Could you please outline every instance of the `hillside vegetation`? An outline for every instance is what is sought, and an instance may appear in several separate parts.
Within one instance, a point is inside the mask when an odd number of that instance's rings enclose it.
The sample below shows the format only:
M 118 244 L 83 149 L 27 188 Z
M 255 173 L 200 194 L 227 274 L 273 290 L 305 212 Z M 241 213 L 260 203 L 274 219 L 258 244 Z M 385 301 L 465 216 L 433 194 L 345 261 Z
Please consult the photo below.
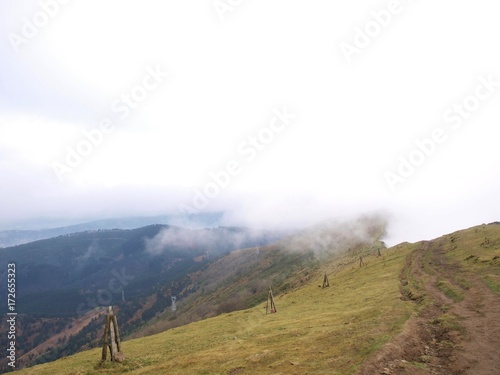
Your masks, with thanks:
M 189 274 L 190 281 L 182 292 L 187 296 L 178 303 L 178 309 L 175 313 L 167 309 L 128 337 L 132 338 L 159 332 L 195 321 L 218 315 L 255 306 L 266 298 L 269 286 L 278 294 L 286 293 L 310 282 L 318 272 L 324 272 L 328 264 L 344 264 L 385 246 L 378 240 L 385 232 L 385 221 L 380 216 L 367 216 L 356 220 L 345 222 L 328 221 L 304 230 L 299 234 L 269 245 L 236 250 L 212 263 L 205 269 Z M 340 257 L 342 262 L 336 261 Z
M 100 320 L 103 309 L 109 305 L 117 306 L 124 329 L 122 335 L 138 330 L 171 305 L 171 295 L 181 300 L 197 289 L 188 275 L 202 270 L 225 254 L 242 247 L 259 246 L 274 242 L 283 237 L 284 233 L 242 228 L 228 227 L 194 230 L 162 225 L 153 225 L 131 230 L 101 230 L 76 233 L 16 246 L 0 250 L 0 264 L 16 263 L 16 305 L 19 316 L 17 345 L 18 349 L 19 367 L 46 362 L 93 347 L 98 343 L 101 335 Z M 3 319 L 0 323 L 0 347 L 7 347 L 7 322 Z M 7 282 L 0 285 L 0 294 L 7 296 Z M 7 268 L 0 269 L 0 279 L 7 280 Z M 0 359 L 0 372 L 5 369 L 6 357 Z M 5 304 L 0 306 L 3 313 L 7 308 Z
M 278 313 L 265 315 L 265 292 L 262 302 L 251 308 L 224 314 L 150 336 L 122 342 L 126 358 L 124 363 L 99 363 L 101 351 L 97 348 L 47 364 L 20 371 L 21 374 L 159 374 L 408 374 L 496 374 L 499 366 L 500 335 L 498 321 L 500 306 L 500 224 L 490 224 L 459 231 L 431 241 L 424 241 L 413 244 L 405 243 L 382 251 L 379 257 L 377 244 L 325 254 L 316 254 L 317 265 L 304 284 L 275 294 Z M 324 272 L 329 276 L 330 288 L 321 288 Z

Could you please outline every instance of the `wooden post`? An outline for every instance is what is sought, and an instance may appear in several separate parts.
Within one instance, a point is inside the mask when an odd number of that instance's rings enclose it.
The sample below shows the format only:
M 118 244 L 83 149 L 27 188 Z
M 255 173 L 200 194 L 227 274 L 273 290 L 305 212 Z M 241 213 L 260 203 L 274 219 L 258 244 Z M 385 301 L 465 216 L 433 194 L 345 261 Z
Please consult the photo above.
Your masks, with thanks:
M 266 314 L 271 313 L 276 313 L 277 311 L 273 295 L 271 287 L 269 290 L 268 297 L 266 305 Z
M 115 335 L 117 348 L 118 352 L 121 352 L 121 343 L 119 331 L 118 326 L 117 319 L 115 315 L 113 315 L 112 318 L 111 317 L 113 323 Z
M 110 345 L 111 361 L 114 361 L 116 353 L 118 352 L 117 347 L 115 332 L 115 328 L 114 326 L 113 319 L 110 319 L 110 329 L 109 327 L 110 335 Z
M 107 339 L 109 328 L 110 322 L 110 318 L 108 314 L 106 317 L 106 321 L 104 330 L 103 339 L 102 357 L 101 360 L 104 361 L 105 361 L 107 357 L 107 352 L 108 344 Z
M 106 321 L 104 330 L 103 341 L 102 356 L 101 361 L 105 361 L 107 357 L 107 350 L 109 346 L 110 352 L 111 361 L 123 362 L 124 356 L 121 349 L 121 345 L 119 332 L 118 325 L 116 317 L 113 312 L 111 305 L 108 308 L 108 313 L 106 316 Z M 108 333 L 110 337 L 110 341 L 108 344 Z
M 325 288 L 330 286 L 329 283 L 329 282 L 326 272 L 324 276 L 323 284 L 322 288 Z

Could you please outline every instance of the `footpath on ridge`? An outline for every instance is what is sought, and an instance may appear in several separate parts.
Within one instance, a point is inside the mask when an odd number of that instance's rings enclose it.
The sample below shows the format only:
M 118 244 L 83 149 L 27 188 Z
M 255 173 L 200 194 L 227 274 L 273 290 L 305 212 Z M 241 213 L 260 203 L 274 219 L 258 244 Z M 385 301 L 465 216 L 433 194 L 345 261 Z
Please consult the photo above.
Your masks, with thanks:
M 400 275 L 402 299 L 423 305 L 418 315 L 408 320 L 401 333 L 361 366 L 359 373 L 364 375 L 375 374 L 444 374 L 498 375 L 500 367 L 500 296 L 489 289 L 484 280 L 475 273 L 455 263 L 446 256 L 442 244 L 443 240 L 426 241 L 408 255 L 405 266 Z

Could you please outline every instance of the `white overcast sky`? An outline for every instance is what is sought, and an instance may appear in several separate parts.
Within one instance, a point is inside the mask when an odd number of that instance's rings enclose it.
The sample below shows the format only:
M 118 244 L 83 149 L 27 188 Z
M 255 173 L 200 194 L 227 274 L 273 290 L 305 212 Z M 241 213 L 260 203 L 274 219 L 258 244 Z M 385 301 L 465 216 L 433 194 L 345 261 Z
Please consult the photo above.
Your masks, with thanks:
M 179 204 L 193 205 L 194 189 L 202 192 L 212 180 L 211 175 L 235 160 L 239 173 L 209 201 L 204 210 L 228 210 L 227 222 L 257 226 L 308 225 L 328 217 L 343 217 L 365 212 L 384 211 L 391 217 L 389 242 L 428 239 L 455 230 L 500 219 L 499 129 L 500 119 L 500 5 L 497 0 L 464 1 L 398 0 L 389 1 L 207 0 L 200 1 L 130 0 L 0 0 L 0 228 L 7 229 L 24 220 L 36 218 L 92 218 L 177 212 Z M 71 171 L 58 178 L 52 163 L 65 164 L 70 150 L 87 141 L 82 131 L 91 131 L 108 119 L 114 127 Z M 401 157 L 408 159 L 412 154 L 420 164 L 391 190 L 385 172 L 398 173 Z M 441 143 L 419 160 L 416 141 L 429 138 L 441 128 Z M 277 131 L 263 130 L 283 108 L 295 117 Z M 146 95 L 126 113 L 122 95 Z M 266 145 L 251 147 L 247 137 L 274 135 Z M 161 71 L 156 81 L 149 77 L 151 70 Z M 345 48 L 359 48 L 346 58 Z M 373 34 L 363 38 L 359 30 Z

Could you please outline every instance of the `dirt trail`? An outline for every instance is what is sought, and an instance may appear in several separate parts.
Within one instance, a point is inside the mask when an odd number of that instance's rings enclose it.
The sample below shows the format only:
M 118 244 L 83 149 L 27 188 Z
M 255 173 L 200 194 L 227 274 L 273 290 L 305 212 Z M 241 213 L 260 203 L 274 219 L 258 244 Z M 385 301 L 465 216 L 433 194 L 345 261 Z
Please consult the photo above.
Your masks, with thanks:
M 358 373 L 364 375 L 379 374 L 419 374 L 500 375 L 500 296 L 492 292 L 478 276 L 461 268 L 459 265 L 451 263 L 442 251 L 439 241 L 422 242 L 421 247 L 408 255 L 405 266 L 400 274 L 402 298 L 410 303 L 423 303 L 423 307 L 417 316 L 408 321 L 400 334 L 387 344 L 373 357 L 364 363 Z M 438 286 L 443 284 L 451 287 L 456 294 L 445 293 Z

